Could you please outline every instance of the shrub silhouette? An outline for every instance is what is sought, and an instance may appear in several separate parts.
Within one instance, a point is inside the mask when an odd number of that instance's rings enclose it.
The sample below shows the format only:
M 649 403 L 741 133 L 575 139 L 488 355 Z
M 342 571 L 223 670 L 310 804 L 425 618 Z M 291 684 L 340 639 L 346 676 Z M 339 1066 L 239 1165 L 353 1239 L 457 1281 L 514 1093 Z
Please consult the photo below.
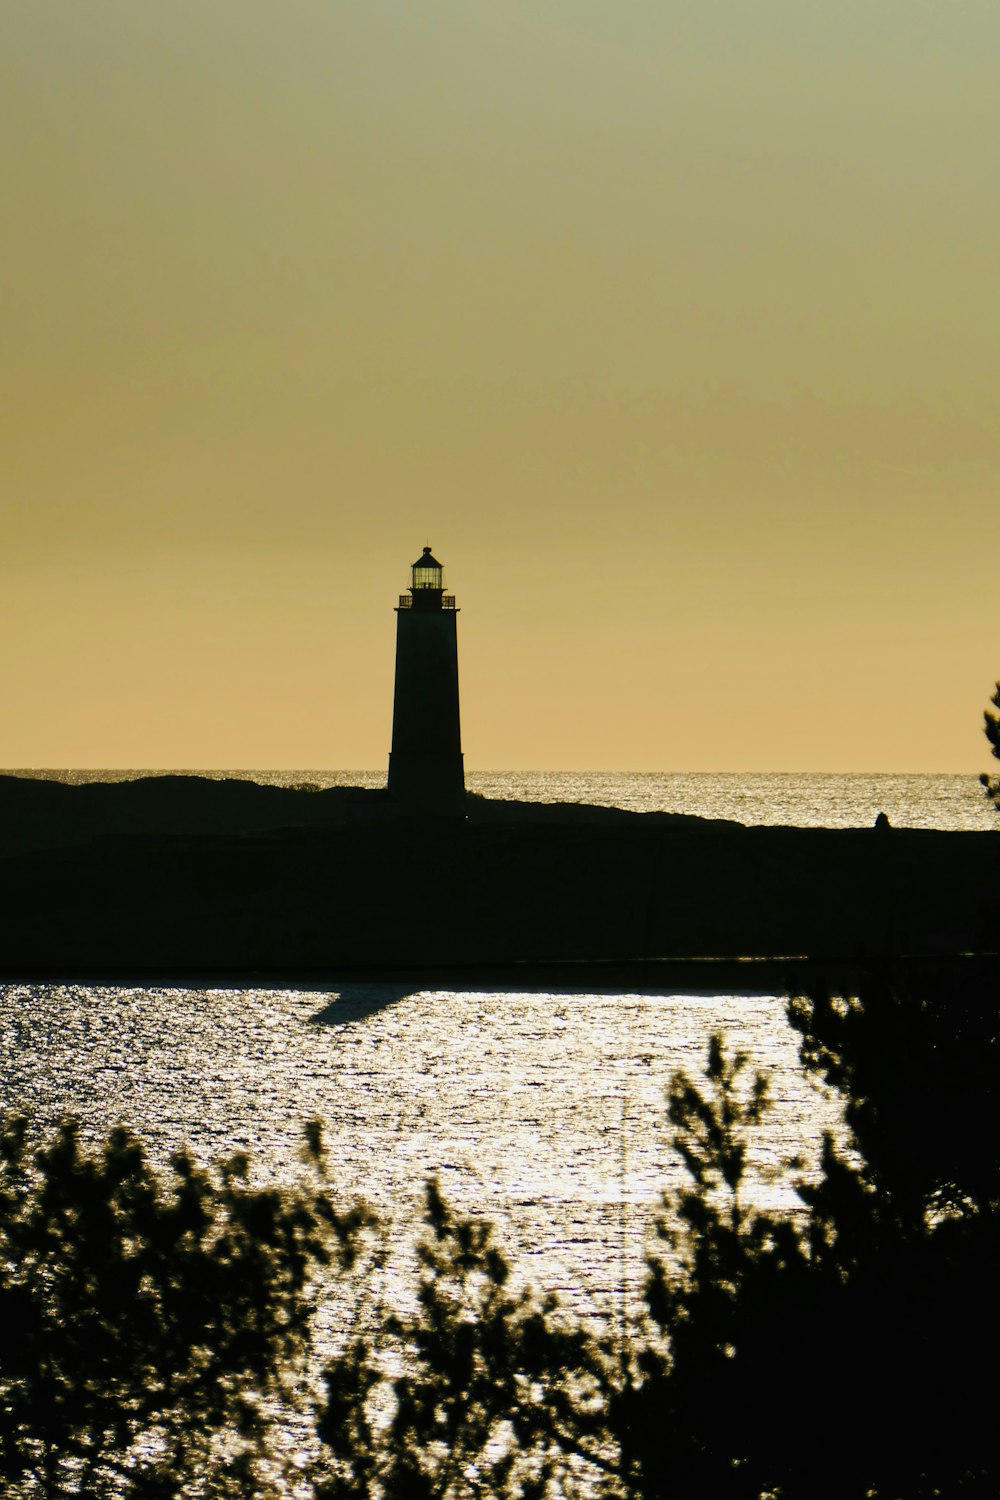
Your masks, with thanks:
M 993 1434 L 992 1389 L 980 1360 L 1000 1332 L 995 1270 L 998 1246 L 994 1180 L 982 1197 L 972 1195 L 981 1173 L 956 1172 L 944 1154 L 917 1167 L 897 1148 L 913 1101 L 908 1099 L 894 1120 L 897 1078 L 864 1064 L 871 1095 L 855 1098 L 848 1112 L 857 1148 L 871 1147 L 871 1156 L 845 1160 L 827 1140 L 819 1182 L 798 1187 L 805 1211 L 799 1219 L 762 1215 L 743 1205 L 740 1194 L 745 1168 L 739 1141 L 755 1124 L 761 1085 L 739 1099 L 736 1093 L 742 1059 L 729 1060 L 714 1040 L 707 1094 L 678 1079 L 671 1093 L 671 1112 L 693 1180 L 659 1230 L 673 1256 L 653 1257 L 649 1287 L 650 1314 L 660 1338 L 645 1345 L 633 1419 L 634 1489 L 646 1497 L 688 1496 L 875 1497 L 996 1494 L 1000 1473 Z M 810 1027 L 818 1009 L 800 1001 L 795 1011 L 809 1057 L 819 1044 Z M 879 1031 L 887 1024 L 863 999 L 825 1012 L 853 1020 L 875 1013 Z M 910 1011 L 900 1003 L 898 1040 L 908 1036 Z M 864 1056 L 867 1042 L 855 1028 L 852 1051 Z M 845 1045 L 838 1064 L 857 1080 Z
M 154 1172 L 134 1135 L 115 1129 L 103 1146 L 85 1147 L 73 1122 L 65 1122 L 39 1150 L 30 1150 L 25 1118 L 7 1118 L 0 1132 L 0 1470 L 5 1494 L 54 1500 L 64 1496 L 248 1496 L 269 1494 L 277 1470 L 273 1442 L 277 1409 L 304 1368 L 311 1327 L 311 1283 L 318 1267 L 349 1267 L 370 1219 L 363 1207 L 340 1213 L 319 1181 L 285 1191 L 251 1186 L 245 1156 L 203 1170 L 183 1151 L 172 1157 L 167 1175 Z M 319 1137 L 311 1131 L 310 1154 L 318 1162 Z
M 994 757 L 1000 760 L 1000 716 L 987 709 L 984 715 L 985 722 L 984 731 Z M 980 779 L 995 806 L 1000 810 L 1000 778 L 991 779 L 985 772 Z M 1000 682 L 999 681 L 989 702 L 1000 711 Z
M 377 1495 L 393 1500 L 460 1500 L 480 1494 L 531 1499 L 570 1488 L 586 1474 L 591 1494 L 619 1470 L 606 1419 L 611 1360 L 607 1346 L 563 1313 L 556 1300 L 514 1287 L 510 1264 L 487 1223 L 453 1213 L 433 1179 L 426 1186 L 415 1310 L 405 1313 L 384 1308 L 373 1335 L 358 1334 L 325 1370 L 326 1394 L 316 1427 L 325 1449 L 325 1474 L 315 1489 L 320 1500 Z

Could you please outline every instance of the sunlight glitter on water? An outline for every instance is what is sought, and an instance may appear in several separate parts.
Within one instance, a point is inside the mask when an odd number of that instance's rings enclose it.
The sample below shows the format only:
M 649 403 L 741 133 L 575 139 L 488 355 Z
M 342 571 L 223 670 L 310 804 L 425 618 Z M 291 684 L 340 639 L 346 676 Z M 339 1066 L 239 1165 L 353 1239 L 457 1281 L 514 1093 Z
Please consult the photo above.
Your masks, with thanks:
M 49 985 L 0 988 L 0 1037 L 5 1055 L 4 1104 L 29 1109 L 39 1127 L 72 1112 L 93 1139 L 121 1120 L 135 1128 L 160 1160 L 186 1140 L 203 1160 L 247 1149 L 261 1175 L 292 1176 L 306 1118 L 323 1119 L 334 1181 L 348 1194 L 362 1193 L 387 1214 L 409 1221 L 426 1177 L 435 1172 L 452 1202 L 493 1219 L 519 1264 L 537 1285 L 559 1292 L 580 1310 L 607 1310 L 621 1281 L 623 1211 L 627 1283 L 638 1290 L 649 1228 L 661 1192 L 683 1181 L 664 1108 L 666 1082 L 679 1069 L 699 1078 L 710 1032 L 720 1030 L 770 1076 L 774 1107 L 752 1146 L 753 1197 L 762 1204 L 794 1201 L 782 1163 L 799 1152 L 814 1160 L 823 1130 L 839 1128 L 839 1108 L 802 1074 L 794 1035 L 778 998 L 689 995 L 410 991 L 404 985 L 366 984 L 331 990 L 148 989 Z

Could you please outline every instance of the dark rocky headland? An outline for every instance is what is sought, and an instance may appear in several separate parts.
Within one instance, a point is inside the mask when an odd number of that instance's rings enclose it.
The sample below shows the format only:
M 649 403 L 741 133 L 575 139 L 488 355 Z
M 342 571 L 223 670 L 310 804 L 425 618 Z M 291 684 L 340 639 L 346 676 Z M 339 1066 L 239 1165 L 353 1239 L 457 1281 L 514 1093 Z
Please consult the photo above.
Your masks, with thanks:
M 669 814 L 638 814 L 591 806 L 508 803 L 470 797 L 465 821 L 403 820 L 384 793 L 345 788 L 320 791 L 176 776 L 80 785 L 0 776 L 0 974 L 103 976 L 138 974 L 296 977 L 351 972 L 540 972 L 552 976 L 647 980 L 698 959 L 725 985 L 732 960 L 809 960 L 829 966 L 900 956 L 927 965 L 996 948 L 1000 847 L 997 834 L 874 829 L 840 830 L 751 827 Z

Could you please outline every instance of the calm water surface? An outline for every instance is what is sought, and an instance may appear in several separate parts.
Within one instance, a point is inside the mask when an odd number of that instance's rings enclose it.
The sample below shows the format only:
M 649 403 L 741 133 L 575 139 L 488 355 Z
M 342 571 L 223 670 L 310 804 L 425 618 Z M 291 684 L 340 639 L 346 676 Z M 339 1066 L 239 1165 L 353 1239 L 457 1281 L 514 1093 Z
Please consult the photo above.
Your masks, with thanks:
M 95 1139 L 119 1119 L 138 1129 L 160 1160 L 185 1140 L 205 1159 L 246 1148 L 262 1175 L 286 1177 L 295 1161 L 305 1119 L 323 1119 L 335 1179 L 347 1193 L 361 1192 L 398 1220 L 412 1217 L 422 1181 L 436 1172 L 453 1201 L 494 1219 L 532 1282 L 563 1293 L 579 1310 L 605 1312 L 623 1279 L 634 1293 L 641 1280 L 643 1247 L 659 1192 L 682 1179 L 665 1118 L 664 1087 L 674 1070 L 701 1073 L 709 1033 L 720 1028 L 772 1078 L 774 1112 L 753 1146 L 754 1195 L 762 1202 L 792 1201 L 782 1162 L 799 1152 L 814 1156 L 823 1130 L 838 1125 L 838 1108 L 803 1077 L 780 999 L 691 995 L 409 991 L 387 985 L 350 986 L 339 990 L 149 989 L 41 984 L 0 987 L 0 1037 L 6 1062 L 3 1103 L 29 1109 L 40 1126 L 73 1112 Z

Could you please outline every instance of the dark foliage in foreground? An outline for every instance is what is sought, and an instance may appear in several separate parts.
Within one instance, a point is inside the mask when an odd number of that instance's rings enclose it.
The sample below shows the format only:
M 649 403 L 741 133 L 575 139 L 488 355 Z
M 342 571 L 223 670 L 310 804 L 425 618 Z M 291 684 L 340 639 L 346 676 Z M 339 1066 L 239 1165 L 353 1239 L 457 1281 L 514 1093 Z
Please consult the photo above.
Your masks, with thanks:
M 521 1290 L 488 1225 L 454 1214 L 433 1182 L 427 1186 L 413 1307 L 406 1313 L 366 1295 L 386 1253 L 365 1210 L 338 1211 L 318 1176 L 284 1192 L 252 1187 L 241 1159 L 205 1172 L 181 1154 L 166 1177 L 153 1173 L 134 1137 L 115 1131 L 103 1148 L 83 1148 L 71 1124 L 31 1153 L 23 1120 L 6 1123 L 0 1186 L 0 1478 L 5 1496 L 246 1497 L 308 1492 L 319 1500 L 457 1500 L 601 1492 L 676 1500 L 707 1496 L 856 1500 L 1000 1493 L 989 1364 L 998 1339 L 998 1144 L 992 1128 L 998 1044 L 995 998 L 988 991 L 924 1000 L 881 973 L 851 999 L 820 995 L 790 1002 L 806 1061 L 844 1094 L 856 1152 L 845 1160 L 828 1141 L 820 1178 L 799 1188 L 802 1211 L 785 1217 L 758 1213 L 747 1195 L 747 1148 L 767 1106 L 767 1086 L 713 1037 L 704 1083 L 674 1078 L 668 1110 L 690 1184 L 659 1216 L 660 1249 L 651 1257 L 646 1316 L 625 1346 L 576 1325 L 553 1300 Z M 306 1378 L 319 1278 L 347 1280 L 357 1315 L 316 1388 Z M 305 1426 L 309 1455 L 292 1471 L 280 1437 L 291 1416 Z
M 759 1095 L 735 1096 L 740 1066 L 713 1049 L 711 1096 L 675 1083 L 671 1116 L 689 1142 L 693 1185 L 661 1232 L 683 1259 L 654 1263 L 648 1302 L 662 1341 L 642 1355 L 644 1381 L 635 1392 L 634 1485 L 644 1496 L 797 1496 L 805 1500 L 998 1494 L 1000 1485 L 989 1352 L 1000 1335 L 996 1138 L 976 1132 L 996 1091 L 997 1031 L 995 998 L 965 994 L 932 1005 L 881 976 L 850 1001 L 826 996 L 792 1002 L 806 1056 L 847 1094 L 858 1159 L 845 1161 L 827 1141 L 821 1179 L 799 1190 L 807 1211 L 799 1223 L 759 1215 L 741 1203 L 740 1138 L 754 1122 Z M 977 1066 L 964 1074 L 971 1050 Z
M 594 1482 L 618 1467 L 608 1448 L 606 1397 L 610 1370 L 606 1350 L 589 1333 L 562 1316 L 554 1297 L 539 1298 L 512 1285 L 511 1268 L 488 1226 L 453 1214 L 433 1181 L 425 1189 L 424 1233 L 418 1246 L 417 1308 L 407 1315 L 389 1311 L 371 1335 L 357 1335 L 325 1371 L 326 1394 L 317 1429 L 326 1451 L 316 1492 L 323 1499 L 377 1494 L 396 1500 L 412 1497 L 541 1496 L 555 1489 L 572 1490 L 574 1464 Z M 383 1421 L 372 1421 L 372 1395 L 382 1395 Z
M 39 1150 L 31 1151 L 24 1118 L 7 1118 L 0 1135 L 0 1478 L 5 1496 L 246 1496 L 266 1494 L 277 1469 L 270 1453 L 274 1403 L 288 1397 L 299 1377 L 311 1322 L 311 1278 L 315 1269 L 333 1262 L 349 1266 L 368 1220 L 362 1208 L 339 1214 L 320 1183 L 289 1192 L 251 1187 L 242 1156 L 205 1172 L 184 1153 L 175 1154 L 166 1177 L 153 1171 L 136 1138 L 117 1129 L 101 1149 L 82 1146 L 75 1125 L 68 1121 Z
M 985 722 L 985 734 L 991 748 L 991 753 L 995 758 L 1000 759 L 1000 716 L 986 709 L 984 716 Z M 1000 777 L 991 779 L 985 772 L 980 779 L 995 806 L 1000 810 Z M 1000 710 L 1000 682 L 997 682 L 991 701 L 992 706 Z

